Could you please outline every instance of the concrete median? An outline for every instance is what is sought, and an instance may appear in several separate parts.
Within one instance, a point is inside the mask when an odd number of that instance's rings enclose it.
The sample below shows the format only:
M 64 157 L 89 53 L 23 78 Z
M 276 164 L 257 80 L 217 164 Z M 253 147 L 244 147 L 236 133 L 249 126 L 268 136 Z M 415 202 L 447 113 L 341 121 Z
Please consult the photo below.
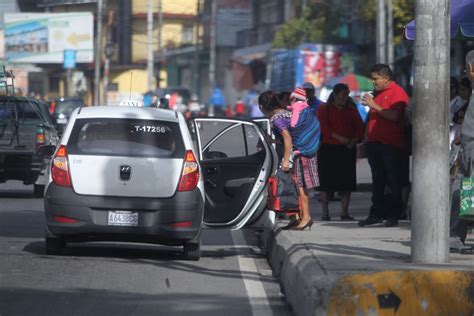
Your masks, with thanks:
M 268 254 L 268 259 L 276 277 L 278 277 L 287 301 L 297 315 L 474 315 L 474 254 L 451 254 L 449 263 L 436 265 L 415 264 L 411 262 L 410 251 L 411 244 L 410 231 L 410 221 L 401 221 L 398 227 L 359 227 L 356 222 L 333 221 L 329 222 L 316 222 L 311 231 L 298 231 L 275 229 L 264 234 L 264 245 Z M 355 209 L 364 210 L 369 193 L 357 193 L 354 198 L 353 215 L 362 218 Z M 474 236 L 471 232 L 465 244 L 470 245 L 474 244 Z
M 328 254 L 328 250 L 318 250 L 310 243 L 301 242 L 297 236 L 303 233 L 277 230 L 268 233 L 266 240 L 269 261 L 275 274 L 279 279 L 287 301 L 291 306 L 296 315 L 464 315 L 474 315 L 474 256 L 466 255 L 472 262 L 458 262 L 447 265 L 439 266 L 413 265 L 403 255 L 398 263 L 389 258 L 385 264 L 379 260 L 364 260 L 353 254 L 344 255 Z M 374 248 L 374 255 L 378 252 Z

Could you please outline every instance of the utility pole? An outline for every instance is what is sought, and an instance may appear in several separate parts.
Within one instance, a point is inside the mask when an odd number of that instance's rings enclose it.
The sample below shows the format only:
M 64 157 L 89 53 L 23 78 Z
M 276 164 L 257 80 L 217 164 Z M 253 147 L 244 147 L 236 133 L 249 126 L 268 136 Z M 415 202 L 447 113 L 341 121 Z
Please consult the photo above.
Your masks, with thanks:
M 394 55 L 393 34 L 393 7 L 392 0 L 387 0 L 387 53 L 387 63 L 393 70 L 394 62 Z
M 100 91 L 100 67 L 101 59 L 102 55 L 101 55 L 102 21 L 102 12 L 103 0 L 97 0 L 97 26 L 95 54 L 95 74 L 94 97 L 94 105 L 100 105 L 100 99 L 99 101 Z
M 66 71 L 66 96 L 69 97 L 71 96 L 72 80 L 72 70 L 71 68 L 67 68 Z
M 193 59 L 193 92 L 197 95 L 199 95 L 199 87 L 200 67 L 199 63 L 200 43 L 200 29 L 201 7 L 200 0 L 197 1 L 196 15 L 194 29 L 194 39 L 195 47 Z
M 449 258 L 449 211 L 450 207 L 449 167 L 448 151 L 449 146 L 448 133 L 448 94 L 450 55 L 450 9 L 449 0 L 417 0 L 416 4 L 415 53 L 415 73 L 413 117 L 413 177 L 412 186 L 414 195 L 411 227 L 412 231 L 411 253 L 413 262 L 432 264 L 447 263 Z
M 103 84 L 103 96 L 104 104 L 108 106 L 108 101 L 107 96 L 110 77 L 110 59 L 113 53 L 112 34 L 112 30 L 114 14 L 114 11 L 109 11 L 108 15 L 107 28 L 107 39 L 105 49 L 104 75 Z
M 147 53 L 148 51 L 147 57 L 148 91 L 153 91 L 153 72 L 154 74 L 153 67 L 154 63 L 153 62 L 153 9 L 152 0 L 148 0 L 147 11 Z
M 158 39 L 157 37 L 158 43 L 158 59 L 159 61 L 158 66 L 158 70 L 157 87 L 160 87 L 161 81 L 161 68 L 163 55 L 162 54 L 162 37 L 163 17 L 162 4 L 162 0 L 158 0 Z
M 217 0 L 211 0 L 211 9 L 210 32 L 210 41 L 209 64 L 209 88 L 210 92 L 209 96 L 212 96 L 216 83 L 215 77 L 216 49 L 216 26 L 217 4 Z M 214 107 L 211 103 L 211 114 L 214 114 Z
M 376 59 L 377 63 L 386 63 L 386 32 L 385 9 L 385 0 L 377 0 L 376 24 Z

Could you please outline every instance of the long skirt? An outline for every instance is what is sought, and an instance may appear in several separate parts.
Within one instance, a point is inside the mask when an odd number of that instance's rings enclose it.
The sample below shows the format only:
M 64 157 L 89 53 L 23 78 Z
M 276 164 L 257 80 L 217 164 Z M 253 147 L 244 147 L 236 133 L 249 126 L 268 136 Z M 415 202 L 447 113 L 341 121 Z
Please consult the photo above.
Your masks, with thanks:
M 296 176 L 298 187 L 302 187 L 305 189 L 311 189 L 319 187 L 320 181 L 319 182 L 318 165 L 318 159 L 317 155 L 311 158 L 299 155 L 294 158 L 293 169 L 295 177 Z
M 322 144 L 318 152 L 318 168 L 320 179 L 320 191 L 327 192 L 334 192 L 339 191 L 344 192 L 356 190 L 356 148 L 349 148 L 345 145 L 329 144 Z

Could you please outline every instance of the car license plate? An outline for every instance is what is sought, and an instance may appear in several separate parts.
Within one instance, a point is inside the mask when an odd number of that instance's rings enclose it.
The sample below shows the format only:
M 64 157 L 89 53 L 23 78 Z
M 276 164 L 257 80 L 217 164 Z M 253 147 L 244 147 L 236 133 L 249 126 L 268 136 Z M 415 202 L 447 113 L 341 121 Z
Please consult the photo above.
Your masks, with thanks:
M 67 123 L 67 119 L 65 118 L 58 118 L 57 121 L 58 124 L 66 124 Z
M 137 212 L 125 211 L 109 211 L 108 214 L 108 225 L 111 226 L 138 226 L 138 214 Z

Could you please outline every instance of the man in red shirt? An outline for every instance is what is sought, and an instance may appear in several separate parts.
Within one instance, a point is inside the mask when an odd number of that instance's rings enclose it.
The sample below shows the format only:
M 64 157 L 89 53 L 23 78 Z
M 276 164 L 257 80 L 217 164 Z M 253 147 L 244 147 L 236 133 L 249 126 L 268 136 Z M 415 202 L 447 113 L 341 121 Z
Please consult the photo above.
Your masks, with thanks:
M 404 89 L 393 81 L 393 75 L 389 66 L 384 64 L 376 64 L 370 68 L 374 89 L 374 97 L 365 94 L 362 103 L 370 107 L 369 118 L 367 125 L 366 151 L 372 174 L 372 204 L 368 218 L 359 222 L 359 226 L 365 226 L 380 223 L 386 218 L 385 226 L 390 227 L 398 225 L 398 219 L 402 206 L 401 192 L 402 186 L 402 159 L 405 146 L 405 109 L 408 104 L 408 97 Z M 385 200 L 385 187 L 390 189 L 390 198 Z

